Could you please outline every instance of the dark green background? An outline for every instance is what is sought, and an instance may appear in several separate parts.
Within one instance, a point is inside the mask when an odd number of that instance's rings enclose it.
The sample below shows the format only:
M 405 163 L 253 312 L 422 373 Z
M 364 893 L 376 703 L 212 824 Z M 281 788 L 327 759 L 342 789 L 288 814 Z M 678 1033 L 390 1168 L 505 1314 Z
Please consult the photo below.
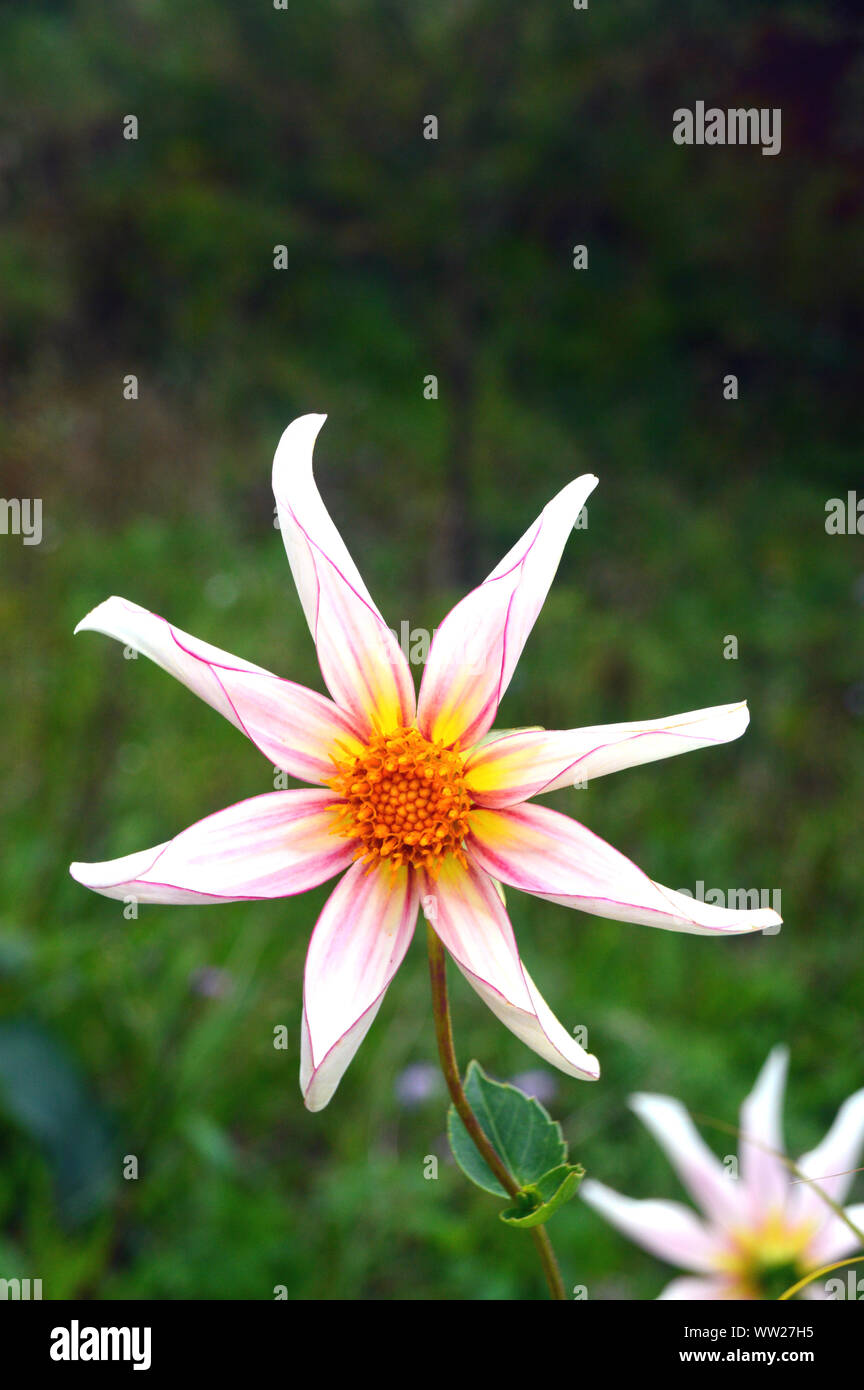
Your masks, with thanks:
M 730 1124 L 771 1044 L 792 1045 L 788 1133 L 795 1152 L 817 1139 L 844 1097 L 863 1083 L 861 853 L 864 687 L 862 538 L 825 534 L 825 501 L 861 490 L 862 43 L 853 3 L 599 3 L 576 13 L 565 0 L 294 3 L 80 3 L 0 6 L 0 327 L 2 496 L 43 498 L 43 545 L 0 536 L 4 762 L 0 952 L 0 1275 L 42 1277 L 45 1297 L 265 1298 L 283 1284 L 292 1298 L 542 1297 L 532 1249 L 444 1159 L 444 1098 L 406 1109 L 393 1091 L 401 1071 L 435 1056 L 420 935 L 331 1107 L 309 1116 L 296 1087 L 304 946 L 326 890 L 283 903 L 142 910 L 137 922 L 67 878 L 69 860 L 110 858 L 160 841 L 210 810 L 271 787 L 272 771 L 245 739 L 144 659 L 127 663 L 118 644 L 71 629 L 93 604 L 116 591 L 214 643 L 320 689 L 314 654 L 272 519 L 269 464 L 280 431 L 297 413 L 328 411 L 317 454 L 320 489 L 388 621 L 432 628 L 466 585 L 480 580 L 560 486 L 585 469 L 600 475 L 586 530 L 576 532 L 502 709 L 500 723 L 557 726 L 646 718 L 748 697 L 754 722 L 740 743 L 616 775 L 554 798 L 667 885 L 782 889 L 781 935 L 716 941 L 609 923 L 511 893 L 510 913 L 529 968 L 567 1027 L 584 1024 L 605 1073 L 594 1087 L 559 1076 L 552 1109 L 588 1171 L 635 1196 L 677 1196 L 676 1178 L 624 1105 L 633 1089 L 661 1089 Z M 670 1274 L 574 1201 L 555 1222 L 565 1281 L 598 1298 L 654 1298 Z M 673 145 L 672 111 L 695 102 L 782 107 L 783 153 Z M 458 1053 L 504 1079 L 536 1063 L 457 977 L 452 990 Z M 216 999 L 194 986 L 210 966 L 228 972 Z M 740 400 L 722 400 L 725 373 L 739 375 Z M 438 1153 L 439 1181 L 423 1181 L 423 1156 Z M 589 270 L 571 269 L 575 243 L 589 246 Z M 421 138 L 424 115 L 438 115 L 439 141 Z M 138 115 L 139 140 L 122 139 L 124 115 Z M 139 1180 L 121 1178 L 126 1154 L 139 1156 Z M 139 400 L 122 399 L 126 374 L 139 376 Z M 287 1026 L 291 1051 L 273 1049 L 276 1025 Z M 739 637 L 738 661 L 723 660 L 726 635 Z M 428 373 L 439 377 L 439 400 L 422 398 Z M 288 270 L 272 268 L 277 244 L 288 247 Z M 721 1156 L 735 1142 L 706 1129 Z

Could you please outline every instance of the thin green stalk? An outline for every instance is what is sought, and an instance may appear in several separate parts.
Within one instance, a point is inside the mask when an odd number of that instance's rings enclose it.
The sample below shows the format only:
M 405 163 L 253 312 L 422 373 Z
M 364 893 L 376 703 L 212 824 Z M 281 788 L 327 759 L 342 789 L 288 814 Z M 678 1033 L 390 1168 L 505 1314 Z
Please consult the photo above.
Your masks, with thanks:
M 468 1101 L 463 1088 L 455 1053 L 447 992 L 445 955 L 440 940 L 431 925 L 427 923 L 427 936 L 434 1021 L 441 1067 L 453 1105 L 483 1159 L 510 1196 L 515 1198 L 521 1189 L 509 1172 L 482 1129 Z M 545 1226 L 541 1225 L 528 1229 L 539 1255 L 552 1299 L 566 1301 L 566 1296 L 558 1263 Z
M 819 1277 L 850 1264 L 864 1262 L 864 1256 L 850 1257 L 820 1268 L 810 1273 L 805 1276 L 779 1296 L 779 1301 L 785 1301 L 790 1299 L 798 1292 Z

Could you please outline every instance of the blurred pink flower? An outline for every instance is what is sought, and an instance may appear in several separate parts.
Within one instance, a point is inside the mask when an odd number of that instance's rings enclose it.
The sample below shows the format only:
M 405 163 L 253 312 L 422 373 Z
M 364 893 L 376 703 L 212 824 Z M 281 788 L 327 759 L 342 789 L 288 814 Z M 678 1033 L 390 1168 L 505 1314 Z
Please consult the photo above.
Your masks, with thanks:
M 662 1146 L 688 1192 L 702 1208 L 704 1219 L 678 1201 L 636 1200 L 621 1195 L 596 1180 L 585 1180 L 580 1191 L 584 1200 L 620 1231 L 655 1255 L 692 1273 L 672 1281 L 658 1297 L 668 1300 L 759 1299 L 777 1296 L 806 1274 L 849 1255 L 860 1246 L 852 1231 L 819 1194 L 818 1188 L 836 1204 L 842 1204 L 851 1187 L 864 1140 L 864 1089 L 857 1091 L 842 1106 L 825 1139 L 795 1165 L 810 1182 L 798 1181 L 783 1161 L 782 1113 L 788 1052 L 779 1046 L 770 1055 L 740 1113 L 739 1170 L 725 1167 L 702 1140 L 682 1103 L 664 1095 L 638 1094 L 631 1099 L 632 1108 Z M 846 1209 L 850 1220 L 860 1228 L 864 1220 L 864 1203 Z M 815 1283 L 803 1292 L 812 1299 L 826 1296 Z

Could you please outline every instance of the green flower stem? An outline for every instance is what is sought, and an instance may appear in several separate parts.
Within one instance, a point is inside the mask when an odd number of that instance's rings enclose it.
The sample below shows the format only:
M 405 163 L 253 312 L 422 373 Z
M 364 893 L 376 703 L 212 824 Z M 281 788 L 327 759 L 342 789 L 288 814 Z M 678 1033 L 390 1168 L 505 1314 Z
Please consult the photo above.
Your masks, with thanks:
M 427 923 L 427 937 L 434 1020 L 440 1063 L 452 1102 L 466 1129 L 482 1157 L 507 1193 L 515 1198 L 521 1189 L 503 1163 L 482 1129 L 465 1095 L 455 1054 L 447 991 L 445 954 L 440 941 L 431 924 Z M 545 1225 L 540 1225 L 529 1230 L 538 1252 L 552 1299 L 567 1301 L 560 1270 Z
M 855 1263 L 864 1262 L 864 1256 L 848 1257 L 847 1258 L 820 1268 L 809 1273 L 779 1296 L 779 1301 L 789 1300 L 798 1292 L 818 1278 L 833 1271 Z

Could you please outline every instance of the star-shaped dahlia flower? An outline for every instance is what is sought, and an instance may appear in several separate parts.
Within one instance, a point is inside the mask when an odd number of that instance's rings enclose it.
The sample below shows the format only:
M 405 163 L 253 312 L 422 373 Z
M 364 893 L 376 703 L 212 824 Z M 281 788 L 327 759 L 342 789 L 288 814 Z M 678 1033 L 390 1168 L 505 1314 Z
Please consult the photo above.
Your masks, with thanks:
M 852 1230 L 821 1195 L 819 1189 L 838 1207 L 849 1193 L 864 1140 L 864 1089 L 857 1091 L 841 1107 L 829 1132 L 818 1146 L 796 1162 L 799 1179 L 785 1163 L 782 1117 L 788 1051 L 782 1047 L 773 1049 L 740 1113 L 738 1166 L 725 1166 L 705 1144 L 681 1102 L 663 1095 L 639 1094 L 631 1098 L 631 1106 L 665 1151 L 688 1192 L 704 1211 L 704 1219 L 677 1201 L 630 1199 L 593 1179 L 582 1183 L 581 1197 L 626 1236 L 669 1263 L 692 1272 L 688 1277 L 676 1278 L 658 1296 L 664 1300 L 776 1299 L 802 1277 L 851 1254 L 861 1244 Z M 859 1230 L 864 1222 L 864 1203 L 846 1208 L 846 1215 Z M 804 1290 L 807 1298 L 825 1298 L 824 1288 L 815 1282 Z
M 312 933 L 305 968 L 300 1085 L 308 1108 L 325 1107 L 372 1022 L 411 940 L 420 907 L 461 971 L 501 1021 L 548 1062 L 573 1076 L 596 1080 L 600 1067 L 556 1019 L 521 962 L 499 884 L 606 917 L 708 935 L 758 930 L 780 922 L 774 911 L 727 911 L 662 887 L 583 825 L 529 799 L 569 784 L 740 736 L 749 721 L 744 702 L 651 721 L 552 732 L 536 729 L 490 733 L 501 700 L 555 573 L 566 540 L 597 479 L 587 474 L 562 489 L 488 577 L 450 612 L 433 638 L 417 698 L 407 658 L 377 608 L 319 496 L 313 477 L 311 451 L 325 416 L 307 414 L 284 432 L 274 458 L 273 483 L 281 532 L 330 699 L 199 640 L 135 604 L 113 596 L 94 609 L 75 630 L 98 630 L 147 655 L 238 726 L 272 765 L 313 786 L 254 796 L 205 818 L 163 844 L 106 863 L 71 865 L 75 879 L 105 896 L 151 903 L 214 903 L 294 895 L 341 874 Z

